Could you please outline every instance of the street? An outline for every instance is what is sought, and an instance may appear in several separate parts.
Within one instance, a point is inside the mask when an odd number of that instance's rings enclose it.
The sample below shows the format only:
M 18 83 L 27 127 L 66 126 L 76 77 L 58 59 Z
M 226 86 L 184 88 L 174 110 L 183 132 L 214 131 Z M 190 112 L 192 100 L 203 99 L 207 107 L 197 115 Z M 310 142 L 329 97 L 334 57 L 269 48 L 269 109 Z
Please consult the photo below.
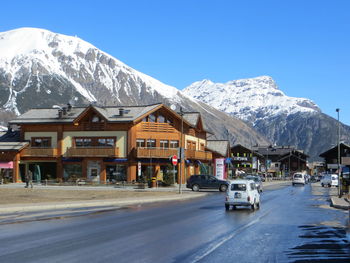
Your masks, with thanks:
M 260 210 L 254 211 L 244 208 L 226 212 L 224 206 L 224 194 L 214 192 L 206 197 L 188 201 L 160 203 L 137 206 L 97 213 L 83 213 L 79 216 L 67 217 L 60 215 L 50 220 L 37 220 L 13 223 L 8 220 L 0 224 L 0 254 L 1 262 L 212 262 L 348 262 L 350 257 L 350 243 L 347 225 L 348 212 L 330 208 L 328 200 L 330 195 L 336 194 L 336 188 L 321 188 L 319 183 L 303 186 L 288 186 L 265 189 L 261 197 L 262 201 Z

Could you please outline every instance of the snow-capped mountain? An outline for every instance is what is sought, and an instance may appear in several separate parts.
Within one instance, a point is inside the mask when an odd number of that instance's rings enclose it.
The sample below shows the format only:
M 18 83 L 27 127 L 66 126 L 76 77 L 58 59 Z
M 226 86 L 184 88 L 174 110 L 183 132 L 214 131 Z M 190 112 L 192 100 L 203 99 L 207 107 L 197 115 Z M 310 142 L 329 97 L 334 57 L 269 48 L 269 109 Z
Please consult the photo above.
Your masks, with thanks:
M 301 112 L 310 113 L 315 113 L 320 112 L 318 106 L 309 99 L 289 97 L 284 94 L 277 86 L 273 79 L 268 76 L 255 77 L 257 78 L 235 80 L 224 83 L 214 83 L 209 80 L 197 81 L 182 91 L 186 94 L 218 109 L 244 120 L 254 123 L 260 120 L 266 119 L 283 114 L 288 115 Z
M 203 102 L 231 115 L 239 118 L 248 122 L 261 133 L 278 145 L 293 145 L 303 150 L 310 155 L 311 159 L 317 159 L 318 155 L 329 148 L 337 142 L 337 130 L 333 128 L 338 126 L 336 120 L 322 113 L 320 109 L 315 103 L 308 99 L 290 97 L 284 94 L 277 86 L 274 80 L 268 76 L 255 77 L 257 78 L 235 80 L 224 83 L 214 83 L 209 80 L 198 81 L 192 84 L 183 90 L 184 94 Z M 350 127 L 342 124 L 342 141 L 350 142 Z
M 55 33 L 43 29 L 29 28 L 21 28 L 14 30 L 0 33 L 0 106 L 3 110 L 10 111 L 20 114 L 33 107 L 49 107 L 53 105 L 70 103 L 74 105 L 86 104 L 95 101 L 101 105 L 142 105 L 160 102 L 170 105 L 182 106 L 187 111 L 200 111 L 208 128 L 219 138 L 230 139 L 232 142 L 250 144 L 259 142 L 268 144 L 267 140 L 250 126 L 243 122 L 196 100 L 190 98 L 174 87 L 164 84 L 157 80 L 133 69 L 115 58 L 79 38 Z

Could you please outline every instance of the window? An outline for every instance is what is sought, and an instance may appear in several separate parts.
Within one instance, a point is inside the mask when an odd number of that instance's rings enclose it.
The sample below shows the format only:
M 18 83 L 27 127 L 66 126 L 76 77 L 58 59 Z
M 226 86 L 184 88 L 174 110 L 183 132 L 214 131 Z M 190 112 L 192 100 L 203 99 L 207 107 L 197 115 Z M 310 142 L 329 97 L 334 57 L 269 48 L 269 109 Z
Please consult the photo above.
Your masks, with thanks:
M 145 147 L 145 140 L 143 139 L 137 139 L 136 142 L 136 146 L 139 147 Z
M 46 146 L 46 148 L 51 147 L 51 137 L 32 137 L 31 144 L 32 147 L 41 147 L 45 148 Z
M 170 143 L 170 148 L 178 148 L 179 146 L 179 141 L 177 140 L 171 140 Z
M 173 119 L 169 118 L 166 119 L 168 120 L 166 120 L 168 124 L 174 125 L 173 124 Z
M 100 122 L 100 118 L 96 115 L 95 114 L 92 118 L 91 122 L 97 123 L 95 122 Z
M 231 186 L 231 190 L 240 191 L 246 191 L 246 184 L 232 184 Z
M 150 114 L 148 117 L 148 121 L 151 122 L 156 122 L 156 116 L 154 114 Z
M 76 137 L 78 138 L 74 138 L 75 146 L 76 147 L 115 147 L 116 137 Z
M 165 117 L 162 115 L 158 115 L 157 122 L 160 123 L 165 123 Z
M 202 142 L 200 145 L 200 150 L 203 151 L 205 150 L 205 146 Z
M 169 141 L 167 140 L 160 140 L 160 148 L 169 148 Z
M 80 164 L 65 164 L 63 165 L 64 177 L 64 181 L 76 182 L 76 180 L 83 177 L 82 174 L 82 165 Z
M 155 148 L 156 146 L 156 140 L 154 139 L 148 139 L 147 142 L 147 147 L 150 148 Z

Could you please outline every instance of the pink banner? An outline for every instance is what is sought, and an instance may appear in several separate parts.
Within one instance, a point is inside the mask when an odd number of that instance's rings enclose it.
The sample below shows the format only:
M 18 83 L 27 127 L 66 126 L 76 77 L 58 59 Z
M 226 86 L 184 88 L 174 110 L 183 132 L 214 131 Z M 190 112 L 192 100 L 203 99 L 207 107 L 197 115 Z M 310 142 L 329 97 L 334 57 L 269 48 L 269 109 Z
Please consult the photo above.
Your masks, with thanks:
M 13 167 L 13 162 L 0 162 L 0 168 L 8 169 L 12 169 Z

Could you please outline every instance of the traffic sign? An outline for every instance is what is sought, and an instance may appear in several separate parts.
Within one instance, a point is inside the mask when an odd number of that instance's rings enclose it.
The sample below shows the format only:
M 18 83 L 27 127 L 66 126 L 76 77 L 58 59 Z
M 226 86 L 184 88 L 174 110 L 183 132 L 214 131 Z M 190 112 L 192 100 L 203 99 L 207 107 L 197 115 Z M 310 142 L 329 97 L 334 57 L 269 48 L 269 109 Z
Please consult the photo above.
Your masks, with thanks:
M 177 165 L 178 161 L 178 159 L 176 155 L 173 155 L 171 159 L 172 161 L 172 163 L 174 166 Z

